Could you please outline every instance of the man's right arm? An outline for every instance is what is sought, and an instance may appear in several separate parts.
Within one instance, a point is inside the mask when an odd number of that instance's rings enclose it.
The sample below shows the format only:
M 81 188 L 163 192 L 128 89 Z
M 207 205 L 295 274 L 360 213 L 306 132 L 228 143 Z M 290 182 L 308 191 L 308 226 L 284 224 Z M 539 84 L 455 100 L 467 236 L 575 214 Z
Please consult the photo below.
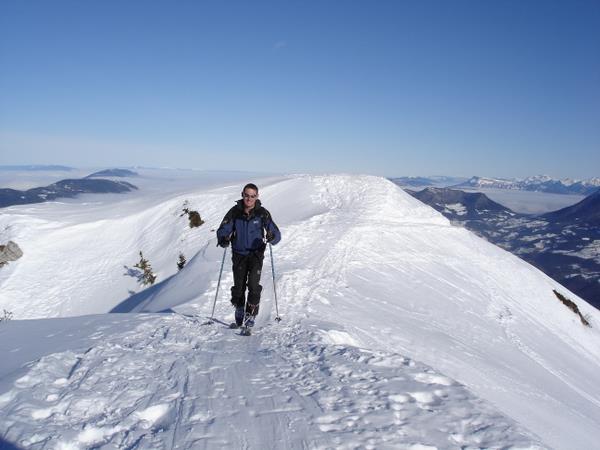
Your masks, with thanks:
M 227 247 L 231 239 L 231 236 L 233 232 L 234 223 L 233 216 L 233 207 L 225 216 L 216 232 L 218 245 L 222 247 Z

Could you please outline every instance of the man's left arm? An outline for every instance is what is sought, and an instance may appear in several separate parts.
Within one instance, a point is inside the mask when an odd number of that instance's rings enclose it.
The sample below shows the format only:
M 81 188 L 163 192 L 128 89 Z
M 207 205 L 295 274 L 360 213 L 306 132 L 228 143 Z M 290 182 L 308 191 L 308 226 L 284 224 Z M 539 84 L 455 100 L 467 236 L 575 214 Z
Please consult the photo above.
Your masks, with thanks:
M 281 239 L 281 234 L 279 229 L 273 220 L 269 212 L 267 210 L 266 212 L 264 224 L 266 231 L 266 239 L 269 244 L 276 245 Z

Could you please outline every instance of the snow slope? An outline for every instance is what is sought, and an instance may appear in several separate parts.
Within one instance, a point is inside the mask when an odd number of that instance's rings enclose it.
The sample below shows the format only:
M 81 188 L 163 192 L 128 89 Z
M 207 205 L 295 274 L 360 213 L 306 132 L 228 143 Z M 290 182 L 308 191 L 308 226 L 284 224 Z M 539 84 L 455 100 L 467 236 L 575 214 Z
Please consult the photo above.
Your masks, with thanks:
M 527 263 L 461 229 L 382 178 L 339 176 L 294 176 L 260 181 L 262 199 L 282 229 L 283 240 L 274 250 L 281 323 L 276 324 L 268 255 L 263 276 L 264 293 L 257 334 L 247 339 L 224 327 L 233 316 L 227 298 L 232 276 L 228 256 L 214 326 L 201 325 L 210 313 L 223 250 L 215 247 L 212 230 L 239 194 L 239 185 L 200 190 L 190 199 L 207 222 L 201 229 L 188 231 L 176 213 L 184 197 L 168 199 L 149 209 L 97 222 L 90 211 L 83 220 L 48 223 L 32 210 L 13 209 L 0 220 L 36 254 L 0 273 L 0 306 L 14 311 L 17 319 L 114 311 L 151 312 L 137 315 L 105 315 L 55 320 L 15 321 L 0 325 L 0 437 L 32 448 L 87 448 L 91 447 L 188 448 L 453 448 L 460 447 L 593 449 L 600 437 L 600 388 L 594 381 L 600 369 L 599 312 Z M 159 274 L 159 284 L 136 294 L 135 303 L 126 292 L 136 281 L 111 267 L 125 264 L 142 244 Z M 595 328 L 587 328 L 553 295 L 553 288 L 574 299 Z M 168 248 L 179 239 L 194 256 L 180 273 L 174 271 L 178 249 Z M 71 335 L 40 331 L 42 350 L 26 344 L 37 329 L 64 328 L 66 320 Z M 43 283 L 50 274 L 55 278 L 56 292 Z M 73 266 L 64 274 L 59 264 L 68 259 Z M 33 231 L 36 226 L 48 227 L 43 236 Z M 172 308 L 180 314 L 153 314 Z M 105 268 L 100 277 L 90 275 Z
M 214 175 L 200 172 L 175 172 L 175 179 L 154 170 L 138 170 L 144 176 L 128 179 L 140 187 L 140 191 L 125 195 L 85 195 L 76 200 L 4 208 L 0 217 L 0 243 L 12 240 L 18 243 L 24 253 L 18 264 L 9 265 L 0 272 L 0 306 L 12 311 L 18 319 L 59 317 L 107 312 L 122 301 L 141 289 L 136 276 L 139 271 L 133 267 L 139 260 L 140 250 L 149 259 L 160 280 L 177 272 L 178 255 L 182 252 L 189 260 L 214 234 L 210 228 L 219 223 L 223 215 L 223 206 L 239 188 L 240 181 L 236 181 L 235 187 L 223 188 L 223 180 L 216 189 Z M 186 201 L 190 209 L 199 211 L 206 225 L 195 229 L 189 229 L 187 216 L 182 216 L 182 210 Z M 238 180 L 242 175 L 233 173 L 220 178 Z

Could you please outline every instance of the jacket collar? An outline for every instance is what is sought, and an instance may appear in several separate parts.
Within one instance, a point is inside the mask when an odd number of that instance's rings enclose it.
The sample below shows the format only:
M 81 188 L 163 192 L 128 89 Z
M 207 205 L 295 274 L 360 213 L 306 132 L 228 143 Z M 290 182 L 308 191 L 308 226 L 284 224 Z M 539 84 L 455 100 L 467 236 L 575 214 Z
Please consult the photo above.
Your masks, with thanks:
M 251 217 L 253 215 L 261 208 L 262 208 L 261 203 L 262 202 L 258 199 L 257 198 L 255 205 L 255 206 L 250 212 Z M 244 206 L 243 199 L 241 199 L 236 202 L 238 208 L 243 212 L 244 212 Z

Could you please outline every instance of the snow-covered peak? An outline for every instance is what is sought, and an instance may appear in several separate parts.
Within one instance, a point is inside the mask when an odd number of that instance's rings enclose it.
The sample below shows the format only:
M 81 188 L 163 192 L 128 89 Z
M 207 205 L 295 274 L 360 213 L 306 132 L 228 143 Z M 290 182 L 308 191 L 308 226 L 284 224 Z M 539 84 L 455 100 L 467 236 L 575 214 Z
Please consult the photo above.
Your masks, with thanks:
M 525 183 L 543 183 L 551 181 L 553 181 L 553 178 L 547 175 L 537 175 L 533 176 L 527 177 L 524 179 L 519 181 L 523 181 Z
M 493 178 L 486 177 L 474 176 L 466 182 L 458 186 L 467 186 L 483 188 L 501 188 L 512 189 L 514 188 L 515 180 L 511 179 Z

